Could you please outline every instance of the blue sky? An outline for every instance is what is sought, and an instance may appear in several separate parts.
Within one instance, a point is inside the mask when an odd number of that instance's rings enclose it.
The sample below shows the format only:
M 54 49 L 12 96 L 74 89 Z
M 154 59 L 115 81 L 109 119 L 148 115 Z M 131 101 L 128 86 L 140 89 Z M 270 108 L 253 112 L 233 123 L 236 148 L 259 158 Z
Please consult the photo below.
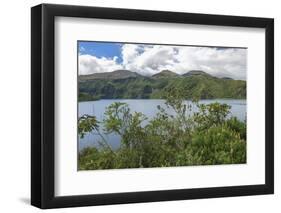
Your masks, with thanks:
M 95 56 L 99 58 L 103 57 L 108 58 L 112 58 L 116 56 L 118 57 L 117 61 L 118 63 L 122 63 L 121 49 L 121 45 L 120 43 L 102 42 L 97 42 L 79 41 L 79 55 L 86 54 Z
M 149 76 L 160 72 L 167 69 L 177 73 L 182 74 L 192 70 L 201 70 L 218 77 L 230 77 L 236 79 L 246 80 L 247 60 L 247 49 L 243 48 L 221 48 L 211 47 L 189 46 L 155 45 L 124 43 L 105 42 L 79 41 L 78 43 L 79 59 L 79 74 L 84 75 L 103 72 L 111 72 L 120 69 L 126 69 L 144 75 Z

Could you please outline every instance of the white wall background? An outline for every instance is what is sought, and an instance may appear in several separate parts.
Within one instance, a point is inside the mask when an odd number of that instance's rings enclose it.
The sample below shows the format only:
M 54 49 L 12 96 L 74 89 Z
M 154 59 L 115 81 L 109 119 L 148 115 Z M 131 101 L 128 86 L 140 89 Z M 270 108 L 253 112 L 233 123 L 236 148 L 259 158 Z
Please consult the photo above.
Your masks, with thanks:
M 10 0 L 1 2 L 0 13 L 0 24 L 1 28 L 0 37 L 0 90 L 1 94 L 0 117 L 1 146 L 0 151 L 0 212 L 39 212 L 40 210 L 29 205 L 30 189 L 30 7 L 43 2 L 35 0 L 23 1 Z M 118 205 L 50 210 L 50 212 L 119 212 L 176 212 L 229 212 L 277 212 L 281 207 L 281 146 L 279 142 L 281 138 L 281 113 L 281 75 L 279 71 L 281 67 L 280 61 L 281 49 L 280 41 L 281 33 L 281 15 L 280 11 L 281 5 L 278 0 L 251 1 L 243 0 L 228 1 L 222 0 L 202 0 L 190 1 L 184 0 L 162 1 L 158 0 L 152 1 L 141 0 L 137 1 L 123 0 L 116 1 L 112 0 L 62 0 L 54 1 L 45 0 L 44 3 L 73 4 L 95 6 L 118 7 L 142 9 L 163 10 L 202 13 L 234 15 L 269 17 L 275 18 L 275 131 L 275 195 L 241 197 L 231 198 L 208 199 L 137 204 Z

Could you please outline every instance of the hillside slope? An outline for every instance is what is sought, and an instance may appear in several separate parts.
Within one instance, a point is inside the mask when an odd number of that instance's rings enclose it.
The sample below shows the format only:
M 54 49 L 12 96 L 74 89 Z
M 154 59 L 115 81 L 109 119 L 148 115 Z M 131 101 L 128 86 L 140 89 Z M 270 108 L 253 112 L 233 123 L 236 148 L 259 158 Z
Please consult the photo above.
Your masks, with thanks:
M 83 75 L 79 76 L 79 80 L 81 81 L 85 81 L 99 79 L 109 79 L 107 80 L 121 79 L 132 78 L 139 77 L 140 75 L 134 72 L 132 72 L 128 70 L 115 70 L 117 71 L 110 72 L 96 73 L 88 75 Z
M 178 75 L 170 71 L 166 72 L 159 72 L 160 76 L 155 75 L 151 77 L 142 76 L 136 73 L 125 70 L 108 73 L 101 73 L 93 74 L 90 76 L 79 76 L 79 101 L 84 101 L 100 99 L 137 99 L 135 98 L 146 99 L 152 98 L 156 99 L 163 98 L 166 90 L 177 88 L 182 90 L 185 98 L 188 99 L 196 98 L 203 99 L 228 98 L 239 99 L 246 99 L 246 81 L 236 80 L 228 78 L 217 78 L 203 72 L 187 73 L 183 75 Z
M 178 77 L 179 75 L 169 70 L 164 70 L 160 72 L 151 76 L 154 78 L 161 78 L 174 77 Z

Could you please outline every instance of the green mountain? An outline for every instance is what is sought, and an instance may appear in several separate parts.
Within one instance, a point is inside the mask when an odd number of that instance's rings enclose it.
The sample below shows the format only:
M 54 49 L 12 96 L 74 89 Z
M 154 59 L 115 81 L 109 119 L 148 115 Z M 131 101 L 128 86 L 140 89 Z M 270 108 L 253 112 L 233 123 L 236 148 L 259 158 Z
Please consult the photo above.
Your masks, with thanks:
M 169 70 L 164 70 L 160 72 L 151 76 L 154 78 L 165 78 L 170 77 L 174 78 L 172 77 L 176 77 L 180 76 L 178 74 L 173 72 Z
M 164 97 L 165 91 L 173 89 L 181 89 L 185 98 L 190 99 L 194 98 L 205 99 L 225 98 L 242 99 L 246 99 L 246 81 L 239 80 L 235 80 L 228 78 L 218 78 L 206 73 L 202 71 L 191 71 L 181 75 L 179 75 L 168 70 L 163 71 L 150 77 L 137 74 L 137 73 L 126 70 L 116 70 L 118 71 L 103 73 L 97 73 L 89 75 L 85 75 L 79 76 L 79 101 L 86 101 L 100 99 L 134 99 L 138 98 L 143 99 L 148 99 L 152 98 L 156 99 Z
M 100 79 L 105 79 L 109 80 L 120 79 L 132 78 L 139 77 L 140 75 L 134 72 L 132 72 L 128 70 L 117 70 L 112 72 L 96 73 L 88 75 L 80 75 L 79 78 L 80 81 L 84 81 Z
M 192 70 L 182 75 L 183 76 L 188 77 L 189 76 L 193 76 L 202 75 L 211 77 L 211 75 L 203 71 L 199 70 Z
M 232 78 L 228 77 L 222 77 L 221 79 L 230 80 L 234 80 Z

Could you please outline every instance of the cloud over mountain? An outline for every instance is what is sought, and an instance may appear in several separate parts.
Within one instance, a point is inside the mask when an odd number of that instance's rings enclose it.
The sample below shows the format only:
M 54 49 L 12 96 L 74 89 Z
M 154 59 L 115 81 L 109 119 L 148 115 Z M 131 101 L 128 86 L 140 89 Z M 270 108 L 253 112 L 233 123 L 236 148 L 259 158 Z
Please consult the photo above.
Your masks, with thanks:
M 247 49 L 237 48 L 226 48 L 204 47 L 182 46 L 160 45 L 128 44 L 120 44 L 120 54 L 113 57 L 105 57 L 107 56 L 98 57 L 92 54 L 85 54 L 84 50 L 82 54 L 79 54 L 79 74 L 81 75 L 104 72 L 111 72 L 120 69 L 124 69 L 133 71 L 143 75 L 153 75 L 162 71 L 163 70 L 170 70 L 178 74 L 182 74 L 190 70 L 203 70 L 212 75 L 219 77 L 228 77 L 245 80 L 246 79 L 247 59 Z
M 93 73 L 110 72 L 114 70 L 122 69 L 124 67 L 120 64 L 118 64 L 116 60 L 117 60 L 116 57 L 112 59 L 103 57 L 102 58 L 98 58 L 94 56 L 90 55 L 79 55 L 79 74 L 82 75 L 92 74 Z

